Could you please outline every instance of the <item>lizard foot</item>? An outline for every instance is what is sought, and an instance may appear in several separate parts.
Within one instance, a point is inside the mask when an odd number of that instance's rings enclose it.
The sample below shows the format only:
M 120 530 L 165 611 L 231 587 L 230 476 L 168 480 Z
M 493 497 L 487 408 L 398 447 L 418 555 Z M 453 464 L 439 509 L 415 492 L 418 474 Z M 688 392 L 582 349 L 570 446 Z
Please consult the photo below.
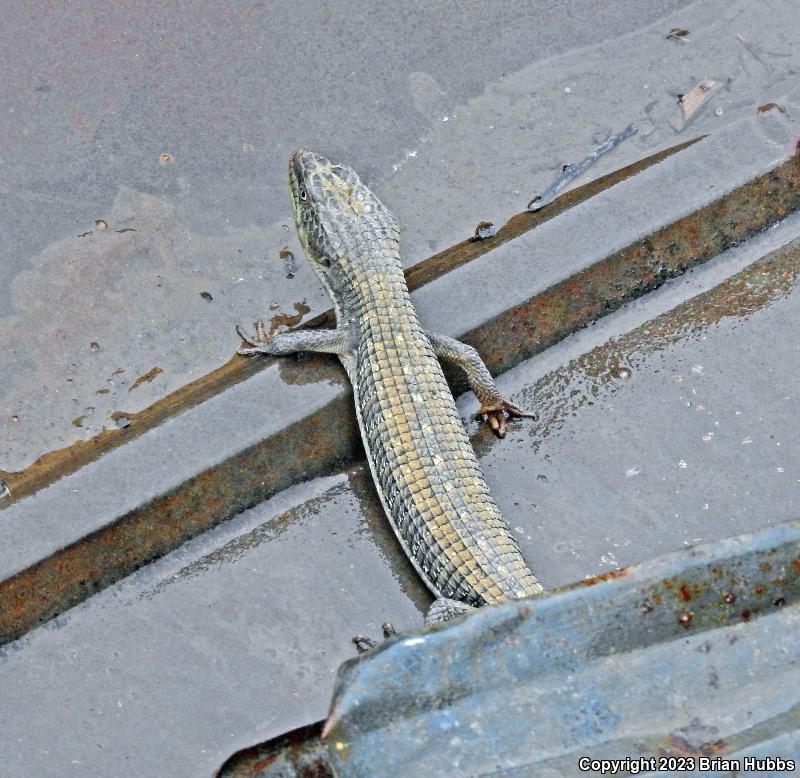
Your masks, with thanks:
M 262 320 L 255 322 L 256 336 L 250 336 L 237 324 L 236 331 L 239 336 L 249 346 L 240 348 L 236 351 L 239 355 L 248 356 L 259 354 L 272 354 L 272 342 L 266 331 Z
M 367 636 L 361 635 L 357 635 L 352 638 L 352 642 L 356 647 L 358 653 L 361 654 L 376 646 L 377 642 L 373 639 Z M 392 624 L 387 622 L 382 625 L 382 630 L 384 639 L 387 639 L 397 634 L 396 630 Z
M 525 417 L 538 420 L 538 416 L 536 413 L 523 410 L 516 405 L 502 398 L 496 402 L 489 405 L 483 403 L 478 411 L 472 417 L 478 419 L 485 416 L 488 421 L 491 428 L 499 438 L 503 438 L 506 433 L 507 419 L 515 417 Z

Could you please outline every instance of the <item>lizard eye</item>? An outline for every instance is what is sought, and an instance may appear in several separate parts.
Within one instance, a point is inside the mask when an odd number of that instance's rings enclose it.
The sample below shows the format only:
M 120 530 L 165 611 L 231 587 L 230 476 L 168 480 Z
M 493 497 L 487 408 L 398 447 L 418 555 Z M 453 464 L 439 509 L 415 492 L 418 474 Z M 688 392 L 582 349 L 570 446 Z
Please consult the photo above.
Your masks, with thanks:
M 300 187 L 298 191 L 299 196 L 301 201 L 306 202 L 308 201 L 308 197 L 306 189 L 302 187 Z

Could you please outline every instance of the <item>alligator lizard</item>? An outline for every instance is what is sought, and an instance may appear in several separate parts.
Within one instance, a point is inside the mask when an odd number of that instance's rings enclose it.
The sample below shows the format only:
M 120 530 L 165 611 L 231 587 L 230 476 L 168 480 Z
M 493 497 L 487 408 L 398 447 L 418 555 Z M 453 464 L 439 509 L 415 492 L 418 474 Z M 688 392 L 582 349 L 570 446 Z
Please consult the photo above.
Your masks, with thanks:
M 260 321 L 253 337 L 236 328 L 246 345 L 238 353 L 284 355 L 299 351 L 329 352 L 339 356 L 352 383 L 358 422 L 377 491 L 391 525 L 414 567 L 437 598 L 428 612 L 425 623 L 445 621 L 478 606 L 535 595 L 543 589 L 525 561 L 486 484 L 437 358 L 449 360 L 462 368 L 493 429 L 502 437 L 508 416 L 531 416 L 501 396 L 486 366 L 473 348 L 449 337 L 423 330 L 408 292 L 399 255 L 399 229 L 394 217 L 348 166 L 335 164 L 312 151 L 298 150 L 290 160 L 289 175 L 295 221 L 300 241 L 314 270 L 332 298 L 338 323 L 335 330 L 289 332 L 269 337 Z

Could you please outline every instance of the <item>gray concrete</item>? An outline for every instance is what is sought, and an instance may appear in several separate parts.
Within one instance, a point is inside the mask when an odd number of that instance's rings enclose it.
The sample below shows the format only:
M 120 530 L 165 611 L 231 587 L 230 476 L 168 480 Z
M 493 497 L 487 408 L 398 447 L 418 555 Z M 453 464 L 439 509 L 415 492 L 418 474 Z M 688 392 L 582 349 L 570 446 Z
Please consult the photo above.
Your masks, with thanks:
M 233 456 L 322 407 L 343 389 L 344 381 L 287 385 L 282 378 L 279 365 L 273 365 L 222 394 L 167 421 L 152 431 L 112 451 L 85 467 L 3 510 L 0 517 L 0 579 L 7 578 L 146 503 L 155 496 L 163 494 L 208 468 Z M 269 398 L 270 413 L 257 413 L 265 404 L 265 398 Z
M 0 470 L 18 471 L 46 452 L 89 438 L 107 426 L 114 411 L 135 412 L 229 359 L 236 345 L 232 324 L 266 314 L 269 303 L 292 315 L 304 303 L 315 311 L 326 299 L 301 260 L 292 280 L 277 253 L 286 245 L 300 256 L 290 224 L 284 165 L 291 149 L 307 144 L 355 165 L 394 210 L 402 224 L 405 261 L 410 264 L 463 238 L 484 218 L 501 223 L 547 185 L 563 163 L 580 158 L 607 133 L 635 121 L 641 131 L 598 165 L 592 176 L 754 112 L 755 106 L 796 91 L 798 19 L 792 0 L 639 3 L 628 0 L 602 6 L 574 0 L 544 5 L 407 3 L 398 11 L 348 3 L 229 6 L 195 2 L 190 10 L 161 4 L 120 10 L 93 3 L 57 16 L 9 7 L 4 17 L 5 34 L 0 201 L 2 274 L 0 301 Z M 676 97 L 705 77 L 725 85 L 686 127 Z M 163 371 L 153 382 L 132 389 L 135 380 L 157 366 Z M 674 25 L 690 28 L 688 42 L 665 39 Z
M 382 549 L 364 526 L 358 490 L 349 488 L 346 474 L 282 494 L 95 597 L 16 643 L 0 648 L 0 775 L 8 778 L 162 776 L 170 778 L 208 776 L 231 753 L 259 739 L 325 716 L 337 667 L 356 652 L 349 640 L 356 632 L 380 636 L 380 624 L 390 616 L 405 624 L 422 624 L 418 609 L 401 588 L 403 581 L 417 587 L 411 570 L 399 572 L 386 564 Z M 364 475 L 354 474 L 360 483 L 369 484 Z
M 484 434 L 477 443 L 487 480 L 505 515 L 524 533 L 523 551 L 548 588 L 644 560 L 677 548 L 727 537 L 800 516 L 800 428 L 793 422 L 799 413 L 800 313 L 797 266 L 790 282 L 778 275 L 763 274 L 737 292 L 719 293 L 720 286 L 673 309 L 673 305 L 751 259 L 755 244 L 732 251 L 705 267 L 608 317 L 593 329 L 565 341 L 539 360 L 521 365 L 502 376 L 498 386 L 518 404 L 538 409 L 540 422 L 535 428 L 518 423 L 501 443 Z M 800 219 L 784 225 L 783 237 L 800 237 Z M 472 397 L 459 402 L 464 414 L 475 408 Z M 778 235 L 766 233 L 762 245 L 770 246 Z
M 796 124 L 779 119 L 766 125 L 754 117 L 735 122 L 681 152 L 546 222 L 526 234 L 448 273 L 445 278 L 419 289 L 414 296 L 415 305 L 425 326 L 435 331 L 463 333 L 581 271 L 601 259 L 692 212 L 784 161 L 792 153 Z M 792 108 L 800 113 L 800 101 Z M 487 279 L 498 279 L 497 283 L 487 283 Z
M 400 628 L 419 627 L 429 596 L 399 552 L 362 467 L 342 475 L 296 487 L 208 533 L 2 650 L 0 661 L 0 744 L 10 776 L 206 775 L 232 751 L 325 715 L 337 664 L 352 653 L 348 640 L 355 631 L 378 636 L 380 623 L 389 618 Z M 695 297 L 747 268 L 758 257 L 800 236 L 800 216 L 794 218 L 609 317 L 499 379 L 503 392 L 540 410 L 541 423 L 517 422 L 504 441 L 480 434 L 476 446 L 490 484 L 527 557 L 548 588 L 652 557 L 659 553 L 797 516 L 800 499 L 800 446 L 797 425 L 786 423 L 797 415 L 800 291 L 795 283 L 765 276 L 752 294 L 725 297 L 727 316 L 715 321 L 710 300 Z M 621 366 L 633 371 L 628 379 L 610 375 Z M 458 401 L 464 413 L 472 409 L 473 397 Z M 694 297 L 696 307 L 687 314 L 684 301 Z

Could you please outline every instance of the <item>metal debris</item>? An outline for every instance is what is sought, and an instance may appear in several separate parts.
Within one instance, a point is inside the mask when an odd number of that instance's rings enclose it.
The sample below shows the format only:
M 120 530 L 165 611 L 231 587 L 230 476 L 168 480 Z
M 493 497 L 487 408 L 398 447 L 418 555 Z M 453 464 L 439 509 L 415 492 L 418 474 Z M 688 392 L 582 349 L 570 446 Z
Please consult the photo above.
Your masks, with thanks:
M 638 132 L 634 125 L 630 125 L 621 132 L 611 136 L 584 159 L 576 164 L 564 165 L 561 173 L 544 193 L 535 197 L 528 203 L 527 211 L 536 212 L 555 199 L 559 192 L 583 173 L 602 156 L 610 151 L 620 143 Z
M 296 778 L 335 778 L 329 765 L 320 737 L 322 722 L 315 724 L 299 728 L 267 742 L 238 752 L 225 762 L 216 774 L 214 778 Z

